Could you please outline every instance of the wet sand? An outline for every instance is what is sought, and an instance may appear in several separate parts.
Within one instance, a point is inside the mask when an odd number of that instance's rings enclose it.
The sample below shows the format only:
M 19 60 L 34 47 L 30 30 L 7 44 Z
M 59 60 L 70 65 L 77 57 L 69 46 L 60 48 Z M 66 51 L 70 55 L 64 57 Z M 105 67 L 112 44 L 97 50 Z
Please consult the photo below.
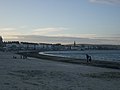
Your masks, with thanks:
M 48 59 L 42 59 L 32 58 L 28 57 L 28 59 L 21 59 L 19 55 L 11 53 L 12 52 L 0 52 L 0 90 L 119 90 L 120 86 L 120 70 L 118 69 L 103 68 L 90 66 L 84 66 L 86 65 L 68 63 L 62 62 L 58 62 L 52 61 Z M 13 59 L 13 56 L 18 57 L 15 59 Z
M 38 54 L 38 52 L 29 52 L 25 53 L 27 52 L 21 52 L 23 53 L 18 53 L 20 54 L 31 57 L 33 57 L 41 59 L 55 61 L 69 63 L 76 64 L 80 64 L 90 66 L 102 67 L 107 68 L 120 69 L 120 62 L 107 61 L 93 60 L 91 62 L 87 62 L 87 60 L 83 59 L 68 58 L 66 57 L 53 56 L 42 54 Z

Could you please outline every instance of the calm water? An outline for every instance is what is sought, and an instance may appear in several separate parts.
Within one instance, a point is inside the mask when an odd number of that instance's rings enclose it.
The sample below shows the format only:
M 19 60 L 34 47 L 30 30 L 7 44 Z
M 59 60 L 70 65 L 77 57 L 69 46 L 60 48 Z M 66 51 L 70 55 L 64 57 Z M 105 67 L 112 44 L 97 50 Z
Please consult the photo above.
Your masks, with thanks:
M 44 54 L 56 56 L 67 57 L 75 58 L 80 59 L 85 59 L 86 58 L 85 54 L 88 54 L 92 56 L 92 59 L 96 60 L 100 60 L 113 61 L 120 62 L 120 50 L 87 50 L 85 51 L 50 51 L 44 52 Z

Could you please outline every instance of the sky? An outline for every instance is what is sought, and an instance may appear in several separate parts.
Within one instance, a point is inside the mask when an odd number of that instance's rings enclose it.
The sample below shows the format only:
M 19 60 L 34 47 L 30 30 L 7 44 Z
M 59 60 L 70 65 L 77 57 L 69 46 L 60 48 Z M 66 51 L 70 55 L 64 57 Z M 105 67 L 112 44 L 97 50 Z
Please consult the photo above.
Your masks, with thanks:
M 83 43 L 104 44 L 120 44 L 120 0 L 0 0 L 0 34 L 6 42 L 7 41 L 13 40 L 26 41 L 35 42 L 56 43 L 72 43 L 74 39 L 78 43 Z

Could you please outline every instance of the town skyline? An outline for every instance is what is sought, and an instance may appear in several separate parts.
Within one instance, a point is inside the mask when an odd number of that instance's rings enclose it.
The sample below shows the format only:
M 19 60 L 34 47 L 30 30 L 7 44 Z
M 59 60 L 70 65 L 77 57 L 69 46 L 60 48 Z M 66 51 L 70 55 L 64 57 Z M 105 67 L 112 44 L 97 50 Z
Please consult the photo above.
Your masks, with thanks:
M 119 45 L 120 39 L 120 31 L 119 33 L 120 25 L 120 17 L 119 19 L 120 13 L 120 1 L 118 0 L 57 0 L 59 1 L 53 0 L 33 0 L 35 1 L 29 0 L 22 0 L 18 1 L 14 0 L 10 1 L 11 0 L 0 0 L 0 12 L 1 10 L 0 19 L 0 36 L 2 36 L 5 42 L 6 41 L 19 41 L 35 42 L 56 43 L 60 43 L 64 44 L 68 43 L 73 43 L 74 40 L 78 43 L 93 44 L 112 44 Z

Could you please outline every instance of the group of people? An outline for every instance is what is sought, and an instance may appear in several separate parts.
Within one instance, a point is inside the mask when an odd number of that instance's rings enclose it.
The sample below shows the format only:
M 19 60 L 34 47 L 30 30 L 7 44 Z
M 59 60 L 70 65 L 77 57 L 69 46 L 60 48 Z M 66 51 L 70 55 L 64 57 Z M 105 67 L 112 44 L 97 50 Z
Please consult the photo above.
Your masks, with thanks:
M 25 55 L 21 55 L 20 58 L 23 59 L 27 59 L 27 56 Z
M 86 54 L 86 56 L 87 62 L 91 62 L 92 59 L 90 55 Z
M 13 56 L 13 59 L 17 59 L 17 57 L 15 56 Z
M 27 59 L 27 56 L 25 55 L 20 55 L 20 59 Z M 13 59 L 17 59 L 17 56 L 13 56 Z

